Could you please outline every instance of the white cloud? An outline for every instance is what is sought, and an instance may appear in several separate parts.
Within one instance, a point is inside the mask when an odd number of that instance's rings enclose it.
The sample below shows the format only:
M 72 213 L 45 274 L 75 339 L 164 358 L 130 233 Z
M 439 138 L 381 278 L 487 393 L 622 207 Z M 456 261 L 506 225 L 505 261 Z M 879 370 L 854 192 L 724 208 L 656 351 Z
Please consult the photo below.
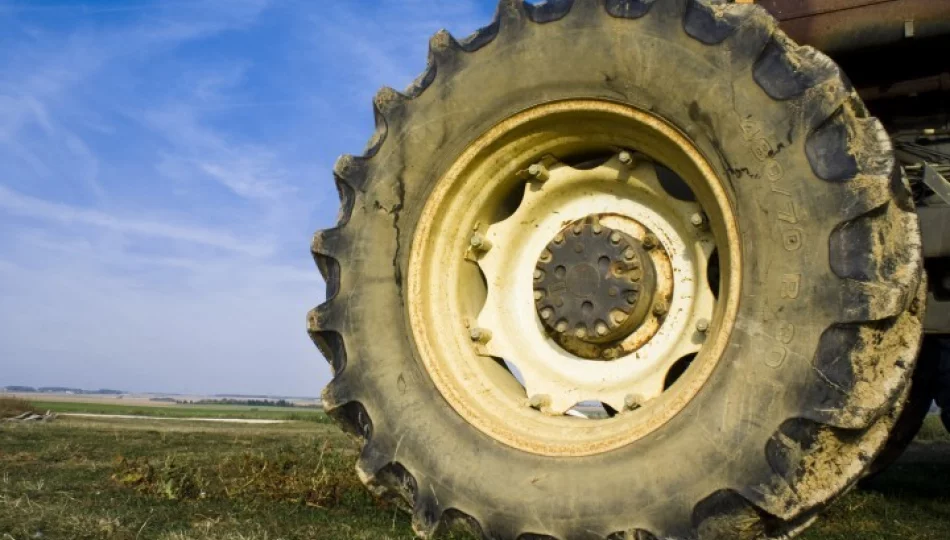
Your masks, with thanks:
M 0 207 L 13 215 L 67 224 L 80 224 L 94 226 L 132 235 L 162 238 L 177 241 L 193 243 L 259 257 L 268 255 L 271 251 L 269 247 L 246 242 L 229 234 L 200 227 L 114 216 L 98 211 L 72 207 L 64 204 L 47 201 L 18 193 L 0 185 Z
M 106 242 L 75 242 L 73 238 L 32 231 L 15 240 L 21 258 L 31 253 L 31 263 L 14 263 L 0 259 L 0 295 L 11 309 L 0 309 L 0 354 L 4 367 L 0 384 L 68 385 L 92 388 L 109 387 L 138 391 L 227 392 L 317 395 L 328 370 L 305 332 L 305 314 L 321 296 L 319 275 L 308 268 L 255 263 L 240 255 L 230 258 L 201 256 L 185 259 L 133 255 Z
M 183 175 L 198 173 L 222 185 L 239 197 L 252 200 L 274 200 L 295 190 L 284 181 L 287 175 L 279 164 L 274 152 L 256 145 L 232 143 L 219 133 L 202 124 L 195 109 L 185 104 L 177 104 L 151 111 L 144 115 L 147 124 L 172 147 L 172 151 L 166 153 L 159 166 L 167 172 L 171 169 L 175 174 L 173 180 L 181 181 Z
M 380 85 L 405 86 L 425 67 L 428 36 L 444 26 L 461 36 L 488 22 L 494 2 L 467 0 L 402 0 L 271 3 L 264 0 L 195 0 L 151 3 L 147 1 L 106 10 L 65 3 L 57 6 L 21 5 L 0 7 L 0 21 L 8 47 L 0 61 L 0 164 L 5 172 L 0 187 L 0 384 L 54 384 L 172 391 L 317 394 L 330 373 L 304 332 L 304 313 L 322 299 L 323 284 L 306 251 L 312 229 L 332 223 L 338 211 L 330 168 L 338 153 L 358 152 L 372 128 L 369 97 Z

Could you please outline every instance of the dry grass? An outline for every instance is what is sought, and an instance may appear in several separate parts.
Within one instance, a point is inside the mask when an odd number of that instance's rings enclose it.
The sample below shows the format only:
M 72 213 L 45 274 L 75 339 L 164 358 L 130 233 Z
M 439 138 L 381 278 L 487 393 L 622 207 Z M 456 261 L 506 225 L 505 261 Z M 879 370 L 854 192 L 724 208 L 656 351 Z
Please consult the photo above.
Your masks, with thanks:
M 353 462 L 327 441 L 318 448 L 293 446 L 289 445 L 260 451 L 246 451 L 232 455 L 226 455 L 219 461 L 211 463 L 191 455 L 168 455 L 162 459 L 117 457 L 112 479 L 122 486 L 131 488 L 141 494 L 168 500 L 225 500 L 249 502 L 285 502 L 317 508 L 327 508 L 341 504 L 347 497 L 362 491 L 363 487 L 352 471 Z
M 61 539 L 234 539 L 273 540 L 277 539 L 390 540 L 414 538 L 406 514 L 373 499 L 360 484 L 353 469 L 359 446 L 330 424 L 299 422 L 275 426 L 217 425 L 144 419 L 129 421 L 63 418 L 44 424 L 0 423 L 0 540 L 27 538 Z M 855 490 L 833 506 L 801 540 L 945 540 L 950 537 L 950 446 L 932 421 L 924 435 L 932 441 L 915 444 L 907 458 L 874 480 L 869 489 Z M 445 538 L 475 540 L 471 535 L 459 532 Z
M 34 410 L 32 404 L 26 400 L 15 397 L 4 396 L 0 396 L 0 419 L 12 417 L 19 415 L 25 412 L 29 412 Z

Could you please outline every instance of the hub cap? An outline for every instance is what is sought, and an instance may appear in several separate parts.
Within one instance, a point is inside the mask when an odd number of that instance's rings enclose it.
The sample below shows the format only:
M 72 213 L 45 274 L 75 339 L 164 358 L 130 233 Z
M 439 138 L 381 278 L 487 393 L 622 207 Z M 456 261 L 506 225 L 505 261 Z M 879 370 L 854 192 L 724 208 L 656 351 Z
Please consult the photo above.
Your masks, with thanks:
M 534 272 L 535 302 L 538 314 L 550 336 L 567 350 L 581 357 L 611 359 L 616 357 L 612 344 L 628 336 L 642 324 L 651 308 L 656 290 L 656 270 L 642 242 L 619 230 L 612 229 L 601 224 L 599 215 L 592 215 L 569 225 L 560 231 L 541 253 Z M 651 233 L 648 244 L 653 248 L 658 247 Z

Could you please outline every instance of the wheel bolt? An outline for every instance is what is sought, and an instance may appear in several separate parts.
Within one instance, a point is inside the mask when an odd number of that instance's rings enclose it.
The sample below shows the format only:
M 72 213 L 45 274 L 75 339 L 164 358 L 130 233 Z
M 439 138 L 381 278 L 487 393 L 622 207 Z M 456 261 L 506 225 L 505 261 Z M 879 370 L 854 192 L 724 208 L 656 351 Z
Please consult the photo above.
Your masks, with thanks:
M 487 329 L 475 327 L 470 330 L 470 336 L 472 341 L 483 344 L 488 342 L 491 338 L 491 332 Z
M 619 311 L 614 311 L 610 316 L 610 321 L 614 326 L 619 325 L 626 319 L 625 314 Z
M 554 243 L 556 244 L 560 244 L 564 242 L 564 238 L 563 234 L 559 233 L 554 237 Z
M 600 235 L 603 231 L 603 226 L 598 223 L 594 223 L 592 226 L 592 232 L 596 235 Z
M 633 261 L 635 258 L 636 253 L 635 252 L 631 247 L 624 252 L 624 256 L 625 260 L 629 261 Z
M 616 245 L 620 243 L 621 239 L 622 238 L 620 233 L 615 231 L 611 234 L 610 239 L 611 243 Z
M 610 360 L 618 358 L 618 351 L 614 348 L 608 348 L 601 351 L 601 356 L 605 359 Z
M 627 394 L 624 399 L 624 406 L 626 410 L 634 410 L 642 406 L 644 400 L 642 396 L 638 394 Z
M 549 320 L 553 315 L 553 310 L 550 308 L 546 308 L 541 311 L 541 316 L 543 320 Z
M 543 394 L 532 395 L 529 399 L 529 406 L 536 409 L 541 409 L 550 406 L 551 400 L 550 396 Z
M 603 322 L 598 322 L 596 325 L 596 332 L 598 336 L 604 336 L 608 333 L 608 329 L 607 325 Z
M 575 224 L 572 228 L 574 235 L 579 235 L 582 233 L 583 229 L 582 225 L 578 224 Z
M 656 237 L 652 234 L 647 234 L 642 241 L 644 248 L 651 250 L 657 247 L 658 241 Z
M 556 324 L 555 328 L 557 332 L 563 333 L 567 330 L 568 326 L 567 322 L 563 320 L 561 320 Z
M 536 164 L 532 164 L 528 169 L 528 174 L 540 181 L 545 181 L 549 179 L 549 171 L 543 164 L 538 163 Z
M 618 158 L 621 163 L 626 166 L 630 166 L 634 163 L 633 157 L 630 153 L 626 151 L 619 152 Z
M 575 337 L 579 339 L 583 339 L 587 336 L 587 332 L 586 328 L 580 327 L 576 329 L 574 333 Z
M 534 276 L 534 280 L 538 281 L 542 280 L 544 276 L 544 272 L 540 269 L 535 269 L 533 276 Z
M 706 220 L 705 216 L 701 213 L 695 213 L 691 215 L 690 220 L 691 224 L 697 228 L 705 228 L 706 224 Z
M 474 233 L 470 239 L 470 246 L 474 251 L 484 253 L 491 249 L 492 245 L 481 233 Z
M 667 314 L 668 308 L 664 301 L 660 301 L 655 304 L 652 311 L 655 316 L 661 317 Z
M 541 290 L 535 290 L 534 293 L 534 298 L 537 302 L 538 301 L 542 300 L 544 296 L 544 292 Z
M 701 319 L 697 321 L 696 326 L 697 331 L 704 333 L 708 331 L 709 327 L 709 321 L 705 319 Z
M 631 294 L 633 293 L 626 295 L 626 302 L 632 305 L 635 304 L 638 298 L 638 294 Z

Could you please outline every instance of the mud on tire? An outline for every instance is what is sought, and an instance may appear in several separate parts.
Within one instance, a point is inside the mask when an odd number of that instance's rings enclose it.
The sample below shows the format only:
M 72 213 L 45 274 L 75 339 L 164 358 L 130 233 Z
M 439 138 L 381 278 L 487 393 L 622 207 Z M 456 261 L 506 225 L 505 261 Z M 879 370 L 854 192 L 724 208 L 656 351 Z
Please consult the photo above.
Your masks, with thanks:
M 357 472 L 373 492 L 404 498 L 412 509 L 414 530 L 425 538 L 454 522 L 466 523 L 487 539 L 776 538 L 799 530 L 833 499 L 855 483 L 884 444 L 902 405 L 920 341 L 922 300 L 916 297 L 921 271 L 919 234 L 909 192 L 895 165 L 888 136 L 835 65 L 818 51 L 791 43 L 764 10 L 752 5 L 710 4 L 696 0 L 574 0 L 529 5 L 517 0 L 503 0 L 492 24 L 461 41 L 442 31 L 431 39 L 428 68 L 404 94 L 385 88 L 375 96 L 376 132 L 363 156 L 343 156 L 333 170 L 342 203 L 338 226 L 316 233 L 311 250 L 327 283 L 327 301 L 308 314 L 309 334 L 330 362 L 335 377 L 323 393 L 325 408 L 344 428 L 364 440 Z M 465 422 L 440 395 L 420 363 L 406 314 L 406 271 L 416 223 L 430 191 L 455 158 L 478 136 L 511 115 L 543 103 L 579 98 L 612 101 L 650 111 L 684 132 L 711 162 L 729 195 L 739 220 L 743 261 L 740 309 L 725 357 L 697 396 L 669 424 L 628 446 L 592 456 L 554 459 L 503 446 Z

